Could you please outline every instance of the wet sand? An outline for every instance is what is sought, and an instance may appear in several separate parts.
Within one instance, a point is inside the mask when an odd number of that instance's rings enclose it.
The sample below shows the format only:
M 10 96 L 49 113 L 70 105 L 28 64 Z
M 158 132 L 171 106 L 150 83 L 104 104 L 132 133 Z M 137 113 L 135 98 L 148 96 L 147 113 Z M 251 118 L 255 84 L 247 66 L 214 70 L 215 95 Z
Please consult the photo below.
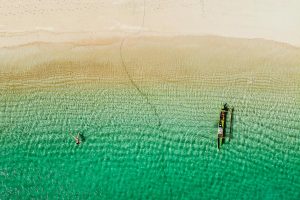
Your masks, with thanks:
M 236 39 L 211 36 L 193 37 L 149 37 L 129 37 L 92 40 L 84 40 L 61 43 L 36 42 L 17 46 L 6 47 L 0 49 L 0 68 L 1 84 L 3 88 L 8 82 L 21 84 L 27 82 L 30 86 L 30 81 L 43 81 L 51 80 L 55 81 L 67 79 L 83 79 L 88 82 L 93 80 L 128 81 L 129 77 L 136 81 L 141 82 L 150 80 L 162 82 L 167 81 L 179 82 L 202 81 L 214 76 L 224 77 L 224 82 L 228 77 L 244 75 L 246 79 L 238 84 L 262 84 L 265 76 L 272 75 L 272 80 L 276 84 L 278 79 L 286 78 L 285 84 L 296 82 L 299 76 L 300 49 L 286 44 L 256 39 Z M 219 84 L 223 81 L 218 83 L 212 80 L 211 84 Z M 121 41 L 124 40 L 122 48 L 120 49 Z M 123 65 L 121 58 L 122 53 Z

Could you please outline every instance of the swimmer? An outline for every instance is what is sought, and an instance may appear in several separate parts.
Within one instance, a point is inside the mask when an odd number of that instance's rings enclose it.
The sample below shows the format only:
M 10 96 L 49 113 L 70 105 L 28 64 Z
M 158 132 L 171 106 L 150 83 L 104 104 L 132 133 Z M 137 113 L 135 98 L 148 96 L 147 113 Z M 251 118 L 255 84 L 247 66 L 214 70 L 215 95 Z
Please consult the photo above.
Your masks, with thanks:
M 75 137 L 76 144 L 79 145 L 80 143 L 79 137 L 77 137 L 79 136 Z
M 70 133 L 70 135 L 74 138 L 77 145 L 81 144 L 80 143 L 80 138 L 79 140 L 80 133 L 78 131 L 78 135 L 76 137 L 74 136 Z

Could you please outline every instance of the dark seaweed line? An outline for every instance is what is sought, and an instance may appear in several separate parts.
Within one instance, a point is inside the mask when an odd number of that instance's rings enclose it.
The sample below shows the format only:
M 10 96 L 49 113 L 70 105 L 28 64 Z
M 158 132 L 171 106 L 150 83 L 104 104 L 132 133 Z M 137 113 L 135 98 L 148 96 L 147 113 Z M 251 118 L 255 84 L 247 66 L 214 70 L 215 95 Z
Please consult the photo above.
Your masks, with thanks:
M 157 124 L 158 129 L 161 125 L 161 120 L 159 115 L 158 114 L 157 109 L 150 101 L 148 95 L 141 90 L 141 89 L 134 81 L 128 70 L 127 66 L 125 63 L 123 56 L 123 49 L 124 43 L 127 38 L 128 37 L 124 37 L 121 42 L 119 49 L 119 52 L 121 60 L 122 65 L 126 73 L 128 78 L 130 81 L 132 85 L 138 92 L 146 101 L 146 103 L 150 106 L 153 111 L 155 116 L 156 116 L 158 121 Z M 140 30 L 136 33 L 137 35 L 140 34 L 141 31 L 144 26 L 146 10 L 145 11 L 146 4 L 145 0 L 142 2 L 144 3 L 143 8 L 144 6 L 143 14 L 142 23 L 140 27 Z

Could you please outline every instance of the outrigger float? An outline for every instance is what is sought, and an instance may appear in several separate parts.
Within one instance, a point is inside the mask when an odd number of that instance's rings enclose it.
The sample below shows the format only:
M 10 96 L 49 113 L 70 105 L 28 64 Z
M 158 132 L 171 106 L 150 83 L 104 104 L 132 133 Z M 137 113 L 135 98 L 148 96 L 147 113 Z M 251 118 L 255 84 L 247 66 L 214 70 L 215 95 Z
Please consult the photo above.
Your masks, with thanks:
M 219 150 L 224 142 L 225 144 L 225 138 L 228 137 L 230 139 L 232 135 L 232 124 L 233 108 L 229 108 L 226 103 L 225 103 L 221 109 L 220 115 L 220 119 L 218 125 L 217 143 L 217 146 Z M 230 112 L 230 128 L 228 136 L 227 137 L 226 130 L 226 123 L 227 113 Z

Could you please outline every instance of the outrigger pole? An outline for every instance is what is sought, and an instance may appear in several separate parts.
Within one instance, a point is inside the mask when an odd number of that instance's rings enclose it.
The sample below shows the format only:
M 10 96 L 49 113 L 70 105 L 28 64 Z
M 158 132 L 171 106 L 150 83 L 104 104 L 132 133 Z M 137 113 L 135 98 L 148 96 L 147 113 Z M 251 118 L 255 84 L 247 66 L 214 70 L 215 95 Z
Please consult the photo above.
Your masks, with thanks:
M 229 108 L 230 112 L 230 123 L 229 138 L 229 142 L 231 140 L 232 136 L 232 131 L 233 127 L 232 126 L 233 122 L 232 124 L 233 120 L 233 114 L 234 108 L 233 106 L 230 110 Z

